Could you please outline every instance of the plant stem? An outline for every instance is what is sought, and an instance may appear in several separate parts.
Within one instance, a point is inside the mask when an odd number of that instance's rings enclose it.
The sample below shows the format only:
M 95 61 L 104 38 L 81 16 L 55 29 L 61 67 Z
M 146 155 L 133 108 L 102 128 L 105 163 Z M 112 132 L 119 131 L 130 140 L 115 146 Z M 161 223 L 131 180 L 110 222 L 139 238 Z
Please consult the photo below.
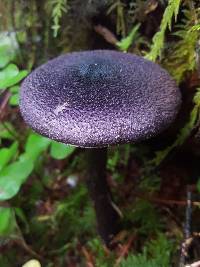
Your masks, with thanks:
M 91 148 L 87 150 L 88 174 L 87 183 L 88 189 L 93 202 L 96 214 L 98 232 L 101 237 L 107 246 L 111 249 L 112 245 L 111 242 L 113 238 L 119 231 L 119 220 L 120 216 L 114 207 L 112 203 L 112 198 L 108 183 L 107 184 L 106 174 L 107 148 Z

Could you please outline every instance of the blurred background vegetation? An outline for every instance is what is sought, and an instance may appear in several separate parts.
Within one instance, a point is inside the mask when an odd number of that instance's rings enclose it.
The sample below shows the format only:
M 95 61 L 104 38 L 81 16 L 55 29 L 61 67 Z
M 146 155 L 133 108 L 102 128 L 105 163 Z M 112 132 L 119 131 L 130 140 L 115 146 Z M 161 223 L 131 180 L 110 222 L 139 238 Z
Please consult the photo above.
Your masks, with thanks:
M 200 96 L 200 5 L 199 1 L 184 0 L 41 0 L 0 0 L 0 7 L 0 267 L 22 266 L 31 259 L 37 259 L 44 267 L 64 267 L 91 266 L 104 267 L 114 266 L 125 267 L 157 267 L 180 266 L 200 260 L 200 204 L 199 200 L 200 184 L 200 132 L 199 128 Z M 20 83 L 30 71 L 48 60 L 63 53 L 92 49 L 113 49 L 138 54 L 162 65 L 174 78 L 182 91 L 183 103 L 178 118 L 172 127 L 160 136 L 143 143 L 127 145 L 110 148 L 107 168 L 108 180 L 114 195 L 115 202 L 123 217 L 123 230 L 116 238 L 119 244 L 113 251 L 108 251 L 97 236 L 94 211 L 84 184 L 85 175 L 84 150 L 64 145 L 38 135 L 30 130 L 24 123 L 19 113 L 18 94 Z M 188 192 L 192 194 L 192 220 L 188 226 L 192 228 L 186 243 L 187 255 L 181 260 L 180 251 L 185 237 L 184 233 L 186 218 Z M 39 263 L 29 262 L 26 266 L 40 267 Z

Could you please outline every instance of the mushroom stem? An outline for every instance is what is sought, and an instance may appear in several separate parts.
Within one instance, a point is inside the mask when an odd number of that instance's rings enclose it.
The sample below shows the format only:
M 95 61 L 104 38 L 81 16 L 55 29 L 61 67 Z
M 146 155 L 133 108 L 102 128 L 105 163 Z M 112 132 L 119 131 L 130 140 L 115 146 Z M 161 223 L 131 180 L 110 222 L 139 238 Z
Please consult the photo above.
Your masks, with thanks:
M 112 245 L 111 242 L 113 238 L 119 231 L 119 221 L 120 217 L 113 205 L 111 192 L 106 178 L 106 172 L 107 152 L 107 148 L 91 148 L 87 150 L 88 174 L 87 183 L 88 189 L 93 202 L 96 214 L 98 232 L 101 237 L 107 246 L 111 249 Z

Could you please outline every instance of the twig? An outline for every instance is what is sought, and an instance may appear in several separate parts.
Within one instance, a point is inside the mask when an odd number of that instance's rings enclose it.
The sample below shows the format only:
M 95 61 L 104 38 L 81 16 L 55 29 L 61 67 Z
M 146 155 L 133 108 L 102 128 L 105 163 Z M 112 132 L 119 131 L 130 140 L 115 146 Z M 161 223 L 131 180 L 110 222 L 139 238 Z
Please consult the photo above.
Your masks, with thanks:
M 15 243 L 23 248 L 26 252 L 35 257 L 41 260 L 44 258 L 36 252 L 29 246 L 28 246 L 23 238 L 19 238 L 19 239 L 14 240 Z
M 191 236 L 191 226 L 192 218 L 191 220 L 192 214 L 192 194 L 190 190 L 188 188 L 187 191 L 187 202 L 185 218 L 184 232 L 185 238 L 184 242 L 182 244 L 181 248 L 180 265 L 178 266 L 182 267 L 185 265 L 186 259 L 188 256 L 188 249 L 191 243 L 193 238 Z
M 90 254 L 84 246 L 83 246 L 81 250 L 82 250 L 82 252 L 84 255 L 87 261 L 87 267 L 94 267 L 94 262 L 93 255 Z
M 113 45 L 117 45 L 116 44 L 118 41 L 115 35 L 109 30 L 105 27 L 102 26 L 102 25 L 98 25 L 94 27 L 94 30 L 99 34 L 109 43 Z
M 0 96 L 0 121 L 3 120 L 3 119 L 5 112 L 9 99 L 11 95 L 10 90 L 9 92 L 7 88 L 6 90 L 3 91 Z M 2 122 L 3 127 L 10 133 L 10 135 L 14 137 L 14 139 L 20 139 L 20 138 L 16 133 L 12 131 L 13 130 L 8 127 L 6 123 Z
M 191 234 L 191 228 L 192 218 L 191 220 L 192 216 L 192 194 L 190 190 L 187 190 L 187 201 L 186 216 L 185 232 L 185 235 L 186 239 L 190 238 Z
M 145 197 L 141 194 L 136 193 L 136 196 L 143 199 L 154 202 L 159 204 L 170 205 L 187 206 L 187 200 L 177 200 L 165 199 L 154 197 Z M 191 201 L 192 206 L 196 206 L 199 207 L 200 205 L 200 201 Z
M 2 95 L 3 98 L 1 102 L 0 100 L 0 120 L 3 118 L 4 112 L 8 102 L 11 95 L 11 93 L 7 90 L 6 90 L 2 93 L 3 97 Z
M 119 266 L 119 265 L 121 261 L 124 257 L 125 256 L 127 255 L 130 248 L 135 238 L 135 234 L 131 236 L 128 241 L 127 244 L 126 244 L 123 246 L 120 254 L 116 261 L 115 265 L 116 267 Z

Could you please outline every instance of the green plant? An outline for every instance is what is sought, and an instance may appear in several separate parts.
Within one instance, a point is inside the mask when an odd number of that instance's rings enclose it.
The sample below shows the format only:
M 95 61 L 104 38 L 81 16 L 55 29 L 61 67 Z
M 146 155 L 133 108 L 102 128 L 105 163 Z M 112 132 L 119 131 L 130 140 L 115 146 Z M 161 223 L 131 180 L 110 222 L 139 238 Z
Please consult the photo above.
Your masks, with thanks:
M 56 206 L 55 211 L 50 218 L 55 226 L 58 222 L 59 225 L 56 225 L 65 232 L 65 237 L 71 237 L 73 232 L 76 232 L 76 235 L 81 235 L 83 228 L 85 232 L 95 231 L 95 215 L 91 205 L 90 206 L 87 190 L 84 186 L 78 186 L 80 187 L 76 188 L 70 196 L 62 201 L 58 202 Z M 76 219 L 79 218 L 79 220 Z
M 9 45 L 4 44 L 0 44 L 0 69 L 4 68 L 13 58 L 14 57 L 13 52 L 10 51 L 11 49 Z
M 177 14 L 178 16 L 179 9 L 181 2 L 181 0 L 169 0 L 168 5 L 164 12 L 162 20 L 160 26 L 160 30 L 154 35 L 153 39 L 153 43 L 151 47 L 150 51 L 146 56 L 147 59 L 154 61 L 158 58 L 156 57 L 161 57 L 161 53 L 163 48 L 164 48 L 164 43 L 165 33 L 168 27 L 171 32 L 171 26 L 173 17 L 175 17 L 175 21 L 177 18 Z
M 55 141 L 51 141 L 50 150 L 50 155 L 55 159 L 59 159 L 57 160 L 63 159 L 69 156 L 74 152 L 76 148 L 72 146 L 68 146 L 62 143 L 57 142 Z
M 67 13 L 68 9 L 69 11 L 69 7 L 67 1 L 68 0 L 51 0 L 52 10 L 53 25 L 52 28 L 54 33 L 54 37 L 57 37 L 58 32 L 61 26 L 60 25 L 60 20 L 62 17 L 62 12 Z
M 191 31 L 199 31 L 200 29 L 200 24 L 198 24 L 193 26 L 192 26 L 190 30 Z
M 15 214 L 13 209 L 9 207 L 0 207 L 0 236 L 5 238 L 9 236 L 15 232 L 16 232 L 17 228 L 17 222 L 16 224 Z
M 14 64 L 9 62 L 13 59 L 14 55 L 10 52 L 10 46 L 6 45 L 0 45 L 0 92 L 8 88 L 10 92 L 10 104 L 16 106 L 14 105 L 18 105 L 18 96 L 19 86 L 17 85 L 21 80 L 27 76 L 28 72 L 27 70 L 19 70 L 19 68 Z
M 136 254 L 131 254 L 125 259 L 121 262 L 120 267 L 167 267 L 171 266 L 171 254 L 173 250 L 174 247 L 172 242 L 163 234 L 159 233 L 156 239 L 153 239 L 147 242 L 142 251 L 142 253 Z
M 125 213 L 126 218 L 133 223 L 138 227 L 138 231 L 143 234 L 145 235 L 154 234 L 162 230 L 163 228 L 163 224 L 160 219 L 158 210 L 156 210 L 154 206 L 149 201 L 142 199 L 136 199 L 138 200 L 134 202 L 134 205 L 130 211 L 130 207 Z
M 108 255 L 107 256 L 104 248 L 101 243 L 101 240 L 97 238 L 92 238 L 87 244 L 92 253 L 95 257 L 95 266 L 98 267 L 107 267 L 114 266 L 115 255 L 112 252 Z
M 10 140 L 12 143 L 8 146 L 0 148 L 0 201 L 6 201 L 14 197 L 19 191 L 23 183 L 27 180 L 29 176 L 34 170 L 37 164 L 40 159 L 40 155 L 50 146 L 50 155 L 56 159 L 62 159 L 68 156 L 73 152 L 75 148 L 72 148 L 60 143 L 52 141 L 50 139 L 43 137 L 29 131 L 24 147 L 23 153 L 19 148 L 22 144 L 22 140 L 19 139 L 16 131 L 10 123 L 5 122 L 0 124 L 1 131 L 0 136 L 1 143 L 5 142 L 5 140 Z M 19 87 L 18 83 L 29 73 L 26 70 L 20 71 L 18 67 L 9 61 L 14 60 L 14 55 L 9 53 L 11 47 L 7 46 L 0 46 L 0 65 L 1 69 L 0 74 L 0 91 L 7 89 L 10 91 L 10 105 L 18 106 L 18 95 Z M 14 212 L 14 210 L 11 211 L 12 207 L 5 208 L 0 210 L 0 224 L 2 224 L 2 228 L 0 228 L 0 237 L 4 234 L 5 230 L 3 225 L 6 223 L 11 232 L 13 220 L 9 219 Z
M 197 64 L 196 60 L 198 51 L 197 52 L 197 48 L 199 33 L 194 24 L 195 23 L 194 18 L 193 10 L 189 9 L 183 10 L 184 18 L 181 23 L 174 28 L 177 30 L 170 35 L 174 37 L 178 39 L 178 40 L 168 45 L 168 49 L 166 51 L 165 56 L 163 60 L 163 65 L 170 73 L 176 80 L 179 84 L 185 77 L 187 72 L 190 72 L 195 70 Z
M 21 154 L 18 155 L 19 151 L 18 150 L 18 142 L 13 143 L 10 148 L 4 148 L 0 149 L 0 154 L 2 157 L 1 167 L 0 174 L 0 201 L 4 201 L 13 198 L 19 191 L 23 183 L 27 180 L 29 176 L 33 171 L 37 163 L 40 158 L 41 153 L 45 151 L 51 145 L 51 140 L 47 138 L 38 135 L 34 133 L 30 133 L 25 144 L 25 151 Z M 58 150 L 62 152 L 62 158 L 71 154 L 74 151 L 67 148 L 69 147 L 63 145 L 60 150 L 59 144 L 58 147 L 54 148 L 54 152 L 52 154 L 56 159 L 59 153 Z M 13 162 L 9 162 L 15 157 L 18 158 Z M 1 221 L 1 212 L 0 214 L 0 223 Z
M 15 162 L 8 163 L 11 157 L 6 159 L 8 164 L 0 171 L 0 201 L 9 199 L 16 195 L 20 189 L 21 186 L 26 180 L 32 171 L 33 171 L 35 163 L 39 156 L 41 152 L 45 150 L 50 143 L 50 140 L 48 139 L 35 134 L 31 134 L 28 138 L 25 145 L 25 149 L 24 153 L 20 154 Z M 17 147 L 14 151 L 16 153 L 17 151 Z M 15 148 L 17 143 L 14 143 L 13 146 L 15 145 Z M 12 145 L 11 148 L 9 149 L 12 149 Z
M 139 38 L 139 34 L 138 31 L 140 27 L 140 24 L 138 24 L 134 26 L 131 31 L 128 35 L 128 36 L 124 38 L 116 44 L 119 49 L 126 52 L 130 46 L 131 46 L 133 42 Z

